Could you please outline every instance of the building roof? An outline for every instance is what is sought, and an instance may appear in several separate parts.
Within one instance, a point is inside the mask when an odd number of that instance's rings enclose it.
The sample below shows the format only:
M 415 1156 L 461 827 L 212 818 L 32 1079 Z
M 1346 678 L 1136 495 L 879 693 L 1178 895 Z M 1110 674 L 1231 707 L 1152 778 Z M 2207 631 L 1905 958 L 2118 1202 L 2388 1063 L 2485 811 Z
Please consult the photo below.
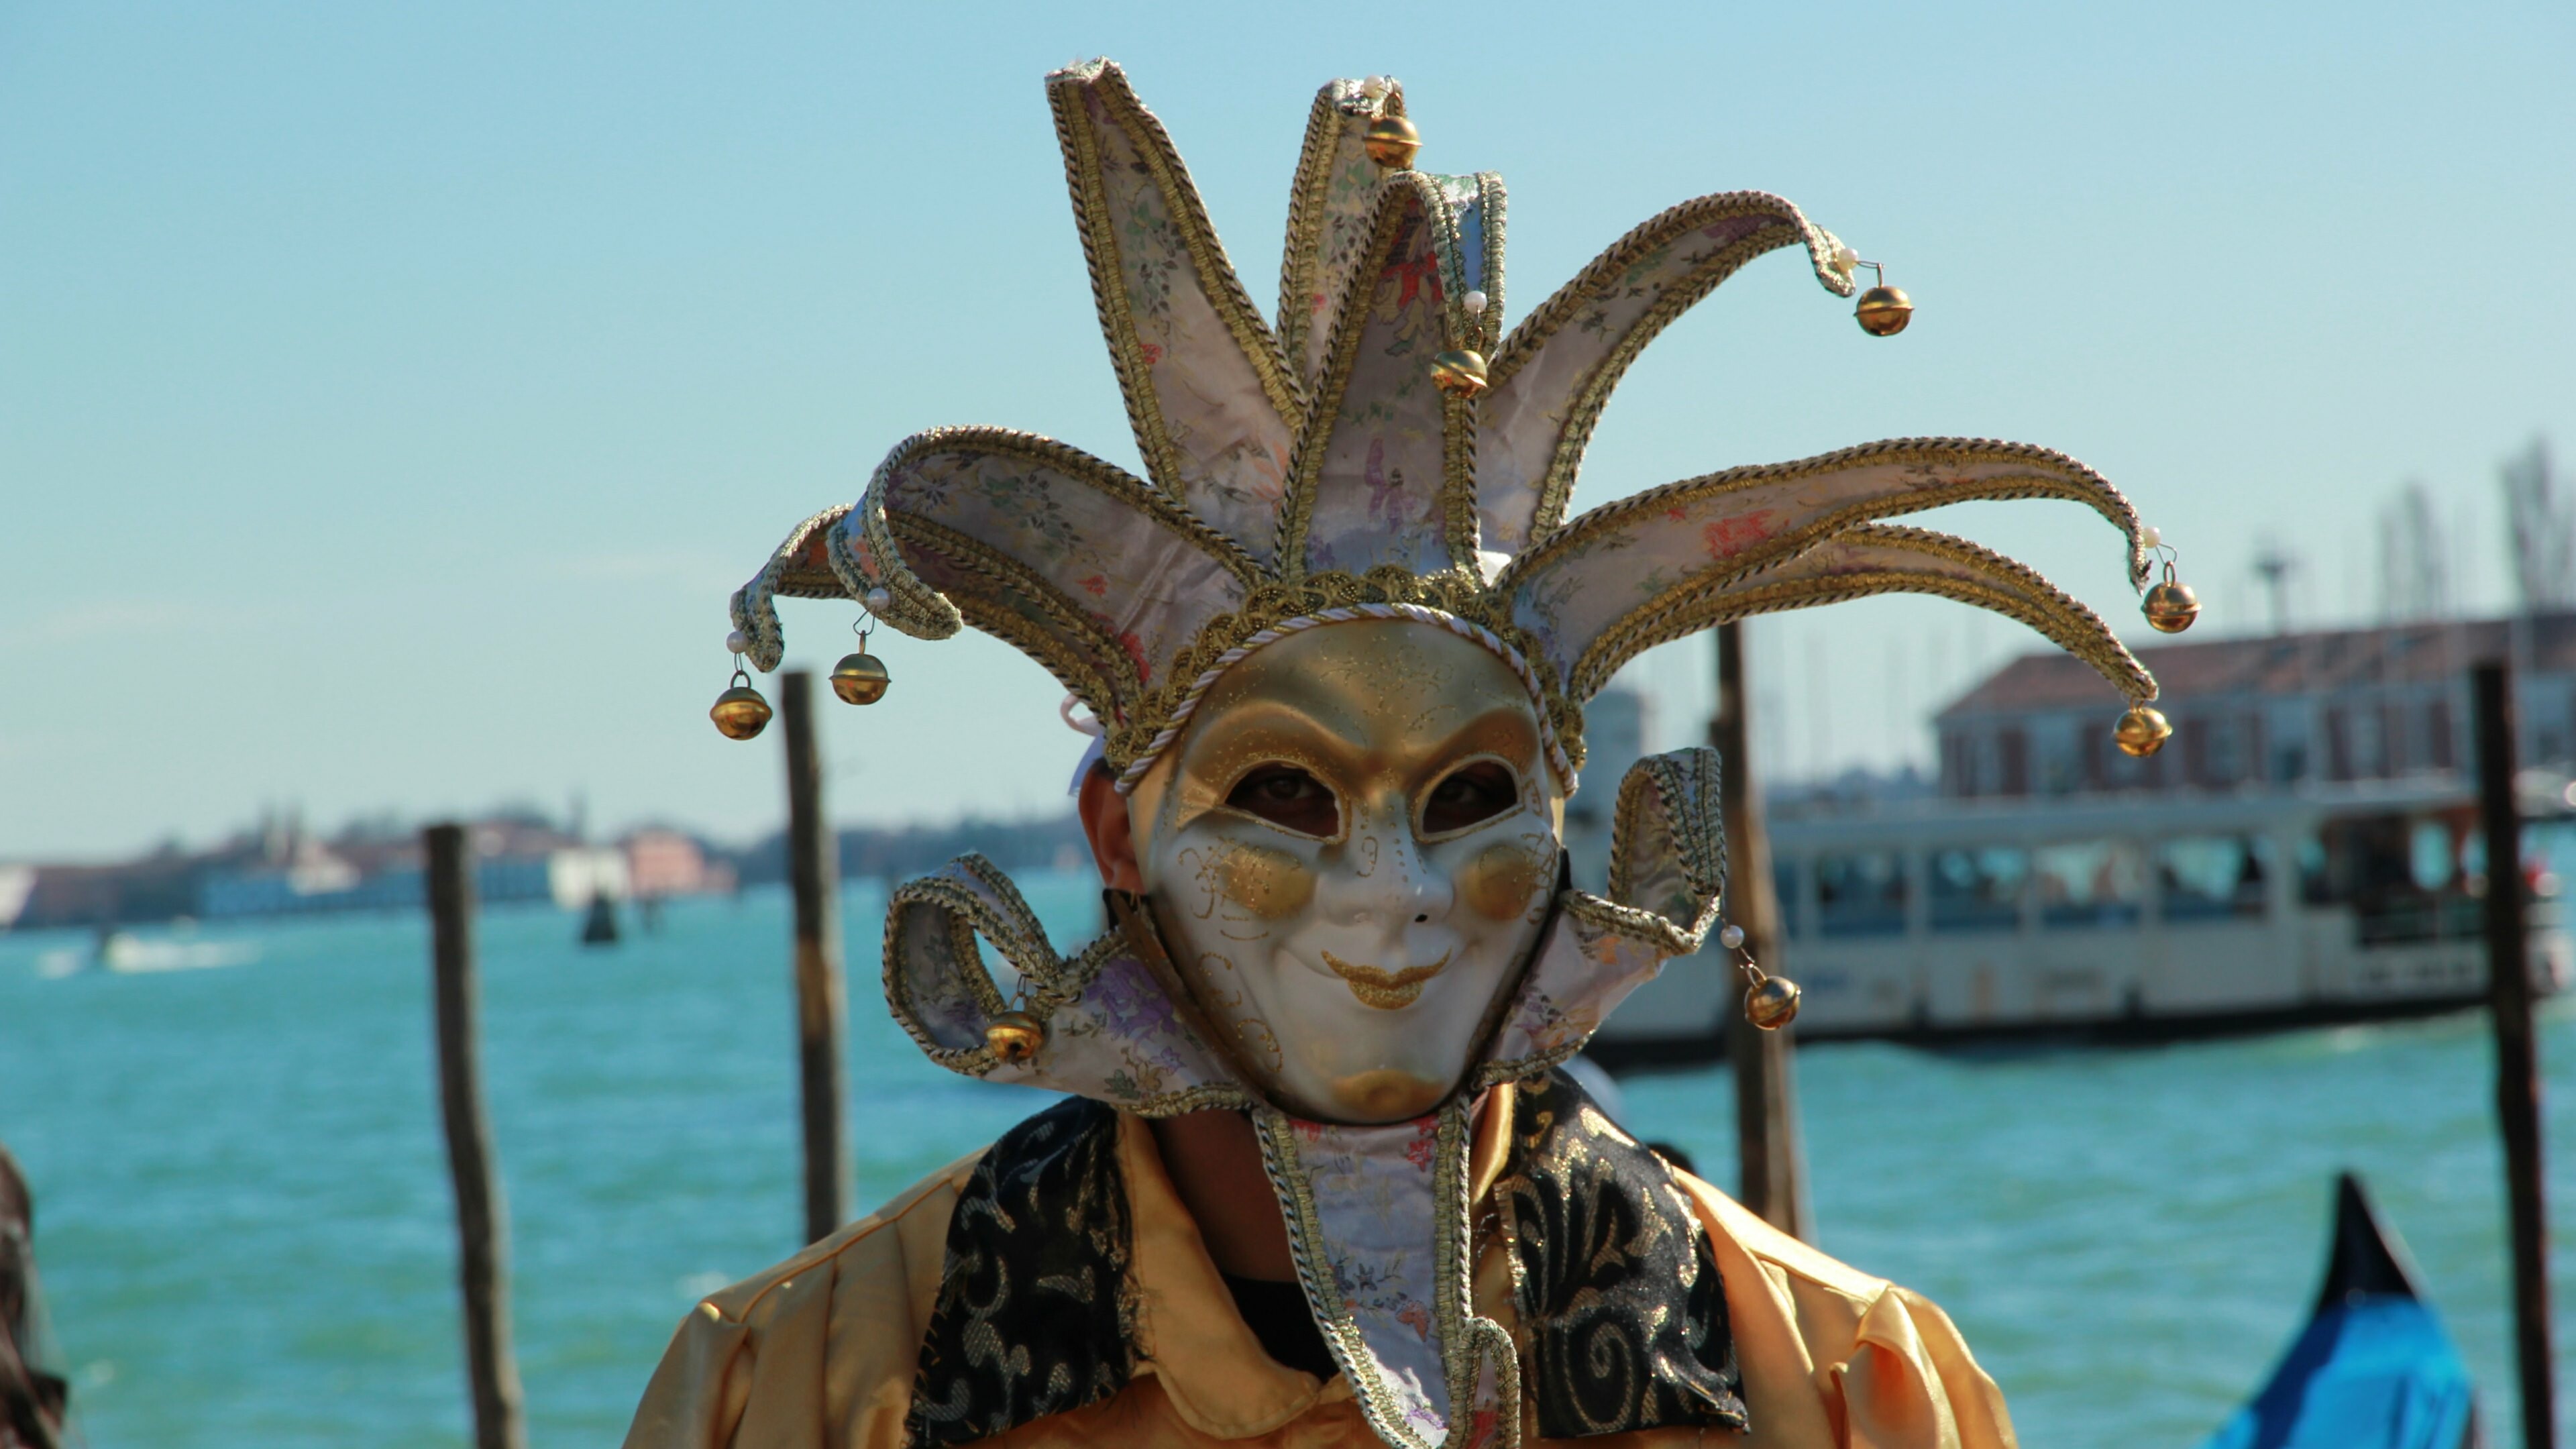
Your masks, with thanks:
M 2137 648 L 2134 653 L 2158 680 L 2164 702 L 2223 696 L 2296 696 L 2353 688 L 2457 679 L 2478 659 L 2507 654 L 2510 625 L 2529 624 L 2528 641 L 2516 661 L 2534 673 L 2576 673 L 2576 611 L 2518 618 L 2409 623 L 2372 628 L 2224 638 Z M 1942 710 L 1937 719 L 2061 709 L 2117 708 L 2119 701 L 2089 666 L 2059 651 L 2016 657 Z

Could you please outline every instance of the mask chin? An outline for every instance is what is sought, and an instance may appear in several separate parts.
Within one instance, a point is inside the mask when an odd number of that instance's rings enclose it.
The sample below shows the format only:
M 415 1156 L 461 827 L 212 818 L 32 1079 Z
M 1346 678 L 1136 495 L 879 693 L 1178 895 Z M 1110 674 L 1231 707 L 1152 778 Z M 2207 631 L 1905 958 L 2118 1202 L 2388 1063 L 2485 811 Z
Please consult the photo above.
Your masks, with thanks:
M 1174 978 L 1251 1085 L 1284 1111 L 1311 1120 L 1368 1125 L 1423 1117 L 1456 1090 L 1485 1046 L 1538 938 L 1558 873 L 1558 796 L 1540 754 L 1536 712 L 1517 676 L 1478 645 L 1433 627 L 1370 623 L 1311 630 L 1270 646 L 1234 667 L 1205 698 L 1189 732 L 1129 797 L 1144 881 Z

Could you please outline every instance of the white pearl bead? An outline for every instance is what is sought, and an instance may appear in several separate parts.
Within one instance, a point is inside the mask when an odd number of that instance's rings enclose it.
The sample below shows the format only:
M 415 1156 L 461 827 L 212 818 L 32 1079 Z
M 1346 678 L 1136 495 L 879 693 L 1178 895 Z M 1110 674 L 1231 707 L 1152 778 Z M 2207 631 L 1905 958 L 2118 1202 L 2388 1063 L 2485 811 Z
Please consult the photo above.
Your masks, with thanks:
M 2160 530 L 2153 527 L 2143 527 L 2140 531 L 2140 542 L 2143 547 L 2151 549 L 2159 547 L 2162 542 Z
M 1740 926 L 1730 923 L 1723 926 L 1719 934 L 1720 944 L 1727 950 L 1741 949 L 1747 936 Z
M 872 612 L 880 613 L 891 606 L 892 598 L 890 591 L 881 585 L 868 589 L 863 599 L 864 606 Z
M 751 647 L 751 641 L 742 631 L 734 630 L 726 636 L 726 648 L 729 653 L 736 654 L 747 653 Z
M 1386 94 L 1389 88 L 1388 77 L 1381 75 L 1370 75 L 1362 83 L 1362 93 L 1370 99 L 1376 99 Z
M 1836 271 L 1848 278 L 1854 273 L 1859 263 L 1856 252 L 1837 238 L 1831 256 L 1831 266 Z
M 1480 316 L 1488 304 L 1488 298 L 1482 290 L 1470 290 L 1463 295 L 1461 303 L 1466 312 L 1472 316 Z

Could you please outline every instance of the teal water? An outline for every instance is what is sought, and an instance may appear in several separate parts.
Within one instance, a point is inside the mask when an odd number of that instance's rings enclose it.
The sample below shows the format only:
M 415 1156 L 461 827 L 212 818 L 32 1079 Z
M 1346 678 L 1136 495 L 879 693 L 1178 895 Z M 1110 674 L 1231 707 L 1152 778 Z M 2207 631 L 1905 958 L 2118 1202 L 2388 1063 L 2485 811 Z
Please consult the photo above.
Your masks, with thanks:
M 1803 1054 L 1798 1079 L 1822 1247 L 1933 1295 L 2005 1389 L 2026 1445 L 2197 1445 L 2258 1382 L 2304 1318 L 2322 1262 L 2333 1171 L 2359 1167 L 2408 1241 L 2479 1382 L 2491 1443 L 2514 1442 L 2500 1177 L 2483 1020 L 2469 1017 L 2152 1050 L 1937 1056 L 1870 1045 Z M 0 1132 L 35 1180 L 42 1268 L 90 1444 L 111 1446 L 458 1446 L 467 1442 L 448 1191 L 432 1079 L 425 925 L 406 916 L 202 932 L 233 965 L 144 975 L 56 974 L 85 943 L 72 937 L 0 937 Z M 613 1445 L 669 1333 L 695 1297 L 798 1247 L 796 1108 L 783 896 L 675 904 L 662 931 L 602 952 L 574 947 L 575 918 L 546 911 L 493 911 L 481 923 L 487 1084 L 513 1233 L 516 1335 L 534 1445 Z M 866 1207 L 985 1141 L 1042 1100 L 931 1067 L 881 1010 L 874 978 L 881 893 L 856 883 L 846 894 L 859 1201 Z M 2546 1011 L 2561 1364 L 2576 1364 L 2576 1137 L 2576 1001 Z M 1727 1186 L 1732 1108 L 1722 1071 L 1634 1078 L 1624 1084 L 1633 1127 L 1683 1146 Z M 1085 880 L 1036 879 L 1028 892 L 1061 944 L 1089 933 L 1098 908 Z

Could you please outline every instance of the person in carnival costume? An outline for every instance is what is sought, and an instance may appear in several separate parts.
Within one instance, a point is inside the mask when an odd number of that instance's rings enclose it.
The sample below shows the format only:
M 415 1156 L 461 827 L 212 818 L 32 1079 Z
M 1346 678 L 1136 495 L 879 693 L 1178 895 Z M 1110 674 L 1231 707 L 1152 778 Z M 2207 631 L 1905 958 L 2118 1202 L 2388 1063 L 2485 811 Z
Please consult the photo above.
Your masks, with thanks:
M 1258 312 L 1226 260 L 1177 151 L 1115 64 L 1099 60 L 1047 78 L 1099 311 L 1148 477 L 1042 437 L 985 426 L 930 430 L 895 446 L 858 502 L 806 520 L 732 602 L 734 651 L 764 672 L 782 659 L 776 596 L 851 600 L 902 634 L 939 640 L 969 623 L 1019 647 L 1059 678 L 1096 732 L 1078 794 L 1115 925 L 1060 955 L 1008 878 L 973 855 L 894 891 L 883 938 L 887 1004 L 931 1059 L 957 1072 L 1068 1096 L 788 1262 L 705 1299 L 684 1322 L 640 1403 L 628 1445 L 812 1449 L 906 1445 L 1508 1445 L 1995 1446 L 2014 1442 L 2002 1397 L 1937 1306 L 1811 1250 L 1631 1140 L 1560 1069 L 1625 995 L 1722 926 L 1717 757 L 1703 748 L 1643 760 L 1618 782 L 1605 893 L 1570 888 L 1561 821 L 1583 761 L 1582 705 L 1639 651 L 1737 617 L 1897 590 L 1937 593 L 2017 617 L 2097 667 L 2130 702 L 2122 741 L 2161 742 L 2153 682 L 2096 616 L 2026 568 L 1961 540 L 1880 520 L 1961 500 L 2048 498 L 2086 504 L 2123 534 L 2130 582 L 2146 586 L 2154 538 L 2106 480 L 2058 452 L 1996 441 L 1903 440 L 1690 479 L 1564 518 L 1586 444 L 1613 384 L 1652 336 L 1754 256 L 1798 245 L 1829 292 L 1857 291 L 1854 253 L 1779 197 L 1742 191 L 1689 200 L 1632 231 L 1506 333 L 1500 179 L 1414 170 L 1420 138 L 1392 81 L 1334 81 L 1315 98 L 1293 187 L 1277 323 Z M 729 735 L 756 732 L 768 708 L 740 673 L 714 713 Z M 883 693 L 883 665 L 863 653 L 834 673 L 854 703 Z M 1871 331 L 1903 325 L 1903 295 L 1880 287 L 1862 301 Z

